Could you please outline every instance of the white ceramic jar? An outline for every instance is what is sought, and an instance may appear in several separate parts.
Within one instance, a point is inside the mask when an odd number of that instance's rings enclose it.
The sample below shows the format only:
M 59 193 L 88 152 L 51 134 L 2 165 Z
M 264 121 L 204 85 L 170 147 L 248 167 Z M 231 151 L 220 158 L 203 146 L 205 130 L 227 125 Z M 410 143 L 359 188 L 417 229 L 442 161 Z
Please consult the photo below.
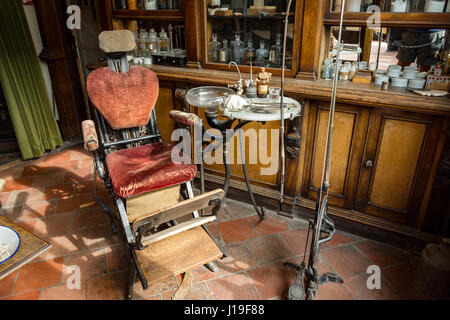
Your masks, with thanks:
M 407 8 L 407 1 L 405 0 L 393 0 L 391 3 L 391 12 L 406 12 Z
M 445 4 L 445 0 L 426 0 L 425 6 L 424 8 L 424 12 L 429 12 L 434 13 L 432 12 L 439 13 L 440 13 L 444 11 Z
M 403 74 L 403 77 L 407 79 L 416 79 L 417 77 L 418 71 L 412 70 L 405 70 Z
M 411 71 L 409 70 L 414 71 L 418 71 L 418 67 L 412 66 L 406 66 L 402 69 L 404 69 L 404 71 Z
M 361 8 L 361 4 L 362 0 L 347 0 L 347 1 L 345 5 L 345 11 L 348 12 L 360 12 Z
M 384 82 L 389 82 L 389 76 L 381 74 L 377 74 L 375 77 L 375 83 L 376 85 L 380 85 Z
M 425 85 L 426 79 L 418 78 L 416 79 L 410 79 L 408 82 L 408 87 L 414 89 L 423 89 L 424 85 Z
M 406 87 L 408 86 L 408 82 L 409 80 L 405 78 L 401 77 L 391 77 L 391 85 L 397 87 Z

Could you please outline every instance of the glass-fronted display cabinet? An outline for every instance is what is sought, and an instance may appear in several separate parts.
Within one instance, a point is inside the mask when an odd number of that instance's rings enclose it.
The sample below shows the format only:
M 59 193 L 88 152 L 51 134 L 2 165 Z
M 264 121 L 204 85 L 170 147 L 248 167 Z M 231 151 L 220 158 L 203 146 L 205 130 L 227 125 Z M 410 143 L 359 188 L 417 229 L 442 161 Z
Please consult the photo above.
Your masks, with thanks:
M 183 0 L 112 0 L 111 5 L 112 29 L 126 29 L 131 31 L 135 34 L 136 48 L 135 52 L 129 52 L 129 58 L 132 63 L 145 65 L 158 64 L 165 65 L 184 66 L 186 63 L 184 15 L 182 10 Z
M 113 0 L 113 6 L 114 10 L 176 10 L 181 9 L 181 0 L 140 0 L 136 1 L 118 0 Z
M 379 20 L 381 24 L 394 26 L 429 27 L 436 25 L 443 27 L 450 27 L 450 0 L 346 0 L 344 11 L 344 24 L 351 25 L 349 24 L 363 26 L 367 24 L 371 16 L 376 12 L 380 13 Z M 338 22 L 342 0 L 327 0 L 326 2 L 324 23 L 328 24 Z
M 345 12 L 366 12 L 371 5 L 376 5 L 379 7 L 381 12 L 412 13 L 416 12 L 433 13 L 437 13 L 450 12 L 450 6 L 448 6 L 448 0 L 347 0 L 344 7 Z M 332 11 L 336 12 L 340 11 L 342 0 L 333 0 L 332 7 Z
M 344 9 L 344 23 L 342 35 L 341 54 L 340 78 L 359 83 L 374 83 L 379 86 L 385 83 L 395 87 L 418 89 L 434 87 L 446 88 L 450 73 L 450 0 L 347 0 Z M 337 39 L 338 28 L 336 17 L 341 10 L 342 0 L 328 0 L 326 4 L 324 20 L 326 35 L 329 46 L 323 49 L 323 60 L 319 74 L 324 79 L 332 79 L 334 70 L 333 65 L 336 57 Z M 374 11 L 379 11 L 378 19 L 371 19 Z
M 236 62 L 244 72 L 249 72 L 250 65 L 269 69 L 275 74 L 280 73 L 282 62 L 282 54 L 284 23 L 287 13 L 287 1 L 277 0 L 203 0 L 203 16 L 204 20 L 203 45 L 204 52 L 203 57 L 203 64 L 205 68 L 222 69 L 228 69 L 228 63 L 232 61 Z M 297 38 L 301 26 L 296 19 L 296 1 L 294 0 L 289 11 L 286 50 L 286 69 L 293 74 L 298 61 Z

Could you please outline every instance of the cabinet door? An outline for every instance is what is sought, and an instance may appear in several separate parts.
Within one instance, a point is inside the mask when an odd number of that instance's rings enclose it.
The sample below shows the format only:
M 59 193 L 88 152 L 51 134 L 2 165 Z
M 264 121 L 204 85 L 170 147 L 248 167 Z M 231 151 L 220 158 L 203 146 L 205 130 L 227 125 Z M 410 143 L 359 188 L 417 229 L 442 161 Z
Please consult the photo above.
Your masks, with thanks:
M 369 112 L 367 108 L 343 105 L 337 105 L 335 115 L 330 174 L 330 204 L 349 209 L 353 207 L 357 181 L 361 164 L 362 153 L 368 122 L 368 116 Z M 329 114 L 329 104 L 319 102 L 316 106 L 311 105 L 306 146 L 304 179 L 302 185 L 302 193 L 304 197 L 315 200 L 317 196 L 317 192 L 321 185 L 326 147 L 326 141 L 328 132 Z
M 434 117 L 416 114 L 378 109 L 371 113 L 366 146 L 364 153 L 363 162 L 356 200 L 356 210 L 404 224 L 415 225 L 418 211 L 423 197 L 435 151 L 440 127 L 440 120 Z

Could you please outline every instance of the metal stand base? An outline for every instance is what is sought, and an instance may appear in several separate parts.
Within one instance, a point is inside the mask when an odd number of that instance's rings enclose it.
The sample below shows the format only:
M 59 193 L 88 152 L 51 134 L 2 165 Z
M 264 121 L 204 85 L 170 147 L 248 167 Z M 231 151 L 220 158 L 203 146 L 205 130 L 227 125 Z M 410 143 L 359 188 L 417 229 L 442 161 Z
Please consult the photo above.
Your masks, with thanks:
M 343 283 L 343 279 L 335 274 L 331 273 L 327 273 L 321 276 L 318 276 L 316 270 L 311 271 L 307 269 L 304 263 L 298 265 L 293 263 L 287 262 L 283 266 L 290 267 L 295 269 L 299 272 L 296 279 L 289 289 L 288 296 L 289 300 L 313 300 L 318 290 L 318 286 L 323 284 L 327 282 L 332 282 L 341 284 Z

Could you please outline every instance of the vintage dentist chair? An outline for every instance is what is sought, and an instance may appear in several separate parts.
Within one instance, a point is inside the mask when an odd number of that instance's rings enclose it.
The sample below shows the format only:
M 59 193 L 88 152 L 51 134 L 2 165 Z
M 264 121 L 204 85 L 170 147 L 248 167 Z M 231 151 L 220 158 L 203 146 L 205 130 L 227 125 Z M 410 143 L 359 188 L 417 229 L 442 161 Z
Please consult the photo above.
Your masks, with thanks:
M 117 231 L 114 220 L 118 221 L 125 236 L 131 253 L 132 263 L 130 276 L 129 299 L 132 297 L 136 271 L 145 290 L 151 284 L 167 277 L 183 273 L 204 265 L 214 272 L 216 267 L 213 262 L 223 256 L 223 252 L 205 227 L 206 223 L 214 221 L 224 195 L 223 190 L 219 189 L 195 197 L 191 183 L 197 174 L 197 166 L 193 164 L 174 164 L 171 157 L 174 146 L 162 141 L 157 125 L 154 107 L 158 96 L 159 88 L 158 80 L 154 72 L 144 67 L 129 67 L 127 60 L 127 53 L 135 49 L 134 35 L 128 30 L 104 31 L 99 37 L 100 47 L 106 54 L 109 67 L 101 68 L 94 71 L 87 77 L 87 91 L 94 108 L 94 117 L 98 129 L 99 137 L 93 121 L 87 120 L 82 123 L 85 148 L 93 153 L 95 171 L 103 181 L 109 191 L 117 210 L 115 217 L 107 206 L 101 203 L 104 210 L 108 213 L 114 229 Z M 172 110 L 169 117 L 185 126 L 201 125 L 201 120 L 195 115 Z M 198 212 L 213 212 L 208 215 L 201 216 Z M 180 194 L 184 196 L 184 200 L 179 202 Z

